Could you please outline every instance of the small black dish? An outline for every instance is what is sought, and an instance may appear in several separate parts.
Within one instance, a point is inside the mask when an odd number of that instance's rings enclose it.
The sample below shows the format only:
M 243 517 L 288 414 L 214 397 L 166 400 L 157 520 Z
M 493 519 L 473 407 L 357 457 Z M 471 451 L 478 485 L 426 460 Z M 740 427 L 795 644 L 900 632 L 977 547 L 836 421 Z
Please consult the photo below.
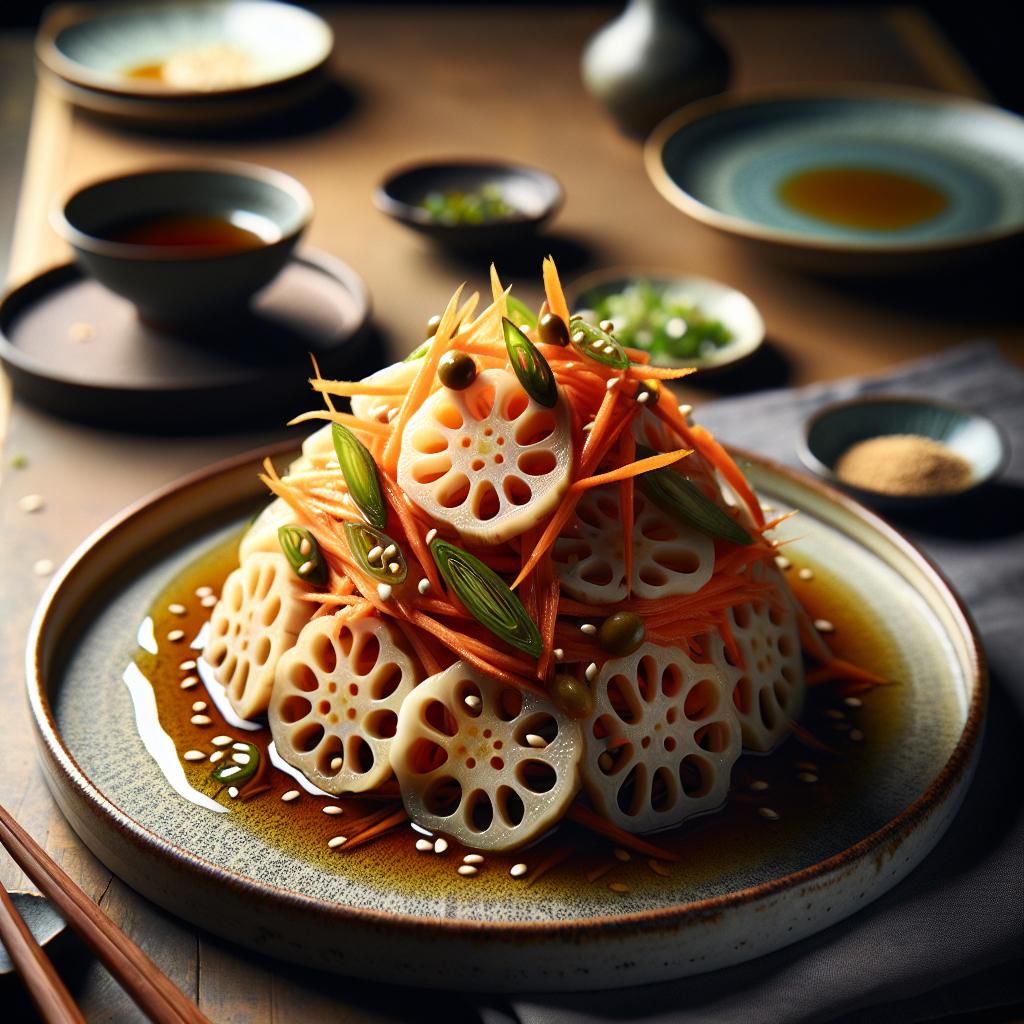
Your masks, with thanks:
M 880 509 L 908 512 L 934 507 L 973 492 L 1002 473 L 1009 460 L 1009 444 L 1002 430 L 988 417 L 967 408 L 940 401 L 914 396 L 869 395 L 853 399 L 834 402 L 819 409 L 807 419 L 797 453 L 805 466 L 831 484 L 841 487 L 861 500 Z M 893 435 L 914 435 L 940 442 L 967 461 L 972 471 L 970 485 L 962 490 L 920 495 L 898 495 L 851 485 L 836 476 L 835 466 L 842 455 L 856 443 L 879 437 Z
M 564 195 L 561 185 L 552 175 L 538 169 L 504 162 L 480 160 L 454 160 L 416 163 L 391 172 L 378 187 L 374 195 L 375 205 L 384 213 L 442 246 L 463 251 L 495 251 L 498 247 L 520 244 L 538 231 L 561 207 Z M 421 205 L 431 194 L 452 192 L 477 193 L 490 185 L 498 190 L 503 200 L 513 211 L 507 216 L 478 223 L 447 224 L 437 220 Z

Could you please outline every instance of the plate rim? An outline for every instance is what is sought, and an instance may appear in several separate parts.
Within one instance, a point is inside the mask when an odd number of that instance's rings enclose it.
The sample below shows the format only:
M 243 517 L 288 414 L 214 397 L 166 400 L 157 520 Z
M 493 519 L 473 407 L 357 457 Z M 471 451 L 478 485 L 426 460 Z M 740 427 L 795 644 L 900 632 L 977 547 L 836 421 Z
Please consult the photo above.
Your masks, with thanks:
M 824 253 L 840 255 L 938 255 L 974 250 L 1024 236 L 1024 218 L 1009 227 L 964 233 L 950 238 L 886 243 L 869 240 L 853 240 L 814 238 L 761 224 L 747 218 L 721 212 L 693 195 L 674 182 L 663 165 L 662 154 L 666 145 L 677 132 L 701 120 L 727 111 L 783 102 L 806 102 L 816 100 L 858 100 L 911 102 L 984 113 L 1000 118 L 1020 131 L 1024 129 L 1024 118 L 980 99 L 914 86 L 895 86 L 882 83 L 850 83 L 825 86 L 809 83 L 802 86 L 796 85 L 740 90 L 696 101 L 670 114 L 653 129 L 643 144 L 643 161 L 647 175 L 657 191 L 669 204 L 698 222 L 727 234 L 752 241 L 769 243 L 807 253 Z
M 215 477 L 298 451 L 296 442 L 289 440 L 224 459 L 176 479 L 132 503 L 90 533 L 61 566 L 41 597 L 27 634 L 25 685 L 40 755 L 48 788 L 53 788 L 50 771 L 60 771 L 63 785 L 78 793 L 92 814 L 99 816 L 142 851 L 177 870 L 198 873 L 233 890 L 236 895 L 272 901 L 335 922 L 396 929 L 404 933 L 439 932 L 452 937 L 562 938 L 596 930 L 614 933 L 674 927 L 747 906 L 857 864 L 890 841 L 909 837 L 917 824 L 945 802 L 971 772 L 980 747 L 988 698 L 988 671 L 982 647 L 971 614 L 938 567 L 904 535 L 859 502 L 804 473 L 744 449 L 729 447 L 733 457 L 777 474 L 841 508 L 878 533 L 923 571 L 953 616 L 967 644 L 970 690 L 963 727 L 947 760 L 920 795 L 887 823 L 830 857 L 769 881 L 705 899 L 620 915 L 557 920 L 504 922 L 461 918 L 427 918 L 357 907 L 306 895 L 268 882 L 261 882 L 211 862 L 149 830 L 114 804 L 77 764 L 64 743 L 52 713 L 40 667 L 50 612 L 65 584 L 81 569 L 85 560 L 110 536 L 176 498 L 183 491 L 210 483 Z
M 177 7 L 173 0 L 161 0 L 153 5 L 131 0 L 110 0 L 96 4 L 73 2 L 56 6 L 43 18 L 34 46 L 37 61 L 46 70 L 68 84 L 110 96 L 162 102 L 195 104 L 210 99 L 248 98 L 315 75 L 326 66 L 335 51 L 336 37 L 330 24 L 315 11 L 279 0 L 245 0 L 271 8 L 290 8 L 318 23 L 324 37 L 324 51 L 314 60 L 306 59 L 300 69 L 239 86 L 208 90 L 169 88 L 138 81 L 122 86 L 113 78 L 98 74 L 85 65 L 65 55 L 58 45 L 58 39 L 64 31 L 89 21 L 139 11 L 147 13 Z M 194 6 L 229 7 L 233 0 L 197 0 Z

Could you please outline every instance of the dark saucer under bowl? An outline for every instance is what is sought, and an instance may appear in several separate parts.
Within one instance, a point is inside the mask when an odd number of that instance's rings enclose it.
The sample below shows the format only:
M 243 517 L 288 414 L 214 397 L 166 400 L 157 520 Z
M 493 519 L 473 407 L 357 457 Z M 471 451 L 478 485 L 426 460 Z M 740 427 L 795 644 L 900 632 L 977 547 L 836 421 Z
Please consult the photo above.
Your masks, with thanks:
M 499 161 L 461 159 L 448 161 L 427 161 L 409 165 L 391 172 L 378 187 L 374 196 L 375 205 L 384 213 L 443 247 L 464 251 L 496 251 L 499 247 L 519 244 L 533 236 L 561 207 L 564 195 L 561 185 L 551 174 L 535 168 Z M 434 219 L 420 204 L 432 194 L 452 191 L 475 192 L 489 186 L 496 188 L 513 212 L 507 216 L 474 224 L 461 223 L 447 224 Z

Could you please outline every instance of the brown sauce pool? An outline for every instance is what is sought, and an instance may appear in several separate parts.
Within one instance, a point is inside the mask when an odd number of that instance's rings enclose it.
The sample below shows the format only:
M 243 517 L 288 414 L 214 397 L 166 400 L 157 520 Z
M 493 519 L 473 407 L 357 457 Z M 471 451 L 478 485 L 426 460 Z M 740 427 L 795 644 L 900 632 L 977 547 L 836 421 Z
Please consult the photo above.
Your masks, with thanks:
M 783 182 L 779 190 L 780 198 L 793 209 L 823 221 L 849 228 L 888 231 L 904 229 L 927 221 L 948 208 L 948 198 L 934 186 L 909 176 L 894 172 L 852 167 L 826 167 L 799 172 Z
M 115 222 L 103 229 L 102 236 L 108 240 L 126 244 L 176 248 L 181 247 L 212 248 L 224 253 L 248 251 L 265 245 L 267 240 L 255 231 L 241 226 L 223 215 L 192 213 L 183 211 L 133 217 Z
M 622 862 L 613 854 L 613 844 L 566 821 L 537 845 L 508 854 L 487 853 L 479 875 L 466 879 L 456 873 L 466 852 L 454 841 L 443 856 L 415 851 L 419 834 L 406 824 L 348 853 L 327 847 L 329 838 L 346 833 L 346 823 L 390 804 L 364 798 L 323 798 L 306 793 L 293 778 L 267 764 L 249 788 L 266 783 L 269 788 L 250 799 L 230 799 L 225 788 L 211 779 L 209 762 L 182 762 L 190 785 L 229 807 L 238 822 L 263 840 L 326 871 L 346 874 L 383 889 L 499 900 L 521 894 L 535 868 L 554 854 L 568 857 L 530 889 L 534 898 L 570 898 L 582 888 L 613 901 L 619 897 L 612 884 L 637 892 L 696 889 L 729 869 L 751 867 L 806 846 L 807 836 L 821 830 L 832 808 L 869 802 L 878 767 L 900 740 L 906 709 L 898 682 L 905 670 L 888 630 L 840 582 L 790 548 L 786 550 L 793 564 L 785 578 L 813 618 L 827 618 L 836 627 L 828 642 L 837 655 L 898 683 L 860 694 L 861 707 L 847 705 L 831 683 L 809 688 L 801 725 L 835 750 L 831 755 L 805 746 L 792 736 L 770 755 L 743 754 L 734 768 L 729 798 L 722 811 L 686 822 L 676 830 L 646 837 L 658 847 L 681 854 L 681 862 L 655 864 L 639 853 Z M 218 595 L 226 575 L 237 566 L 237 540 L 231 540 L 198 559 L 169 584 L 150 610 L 162 655 L 138 654 L 137 664 L 154 686 L 161 725 L 174 740 L 180 756 L 191 749 L 213 752 L 212 737 L 222 734 L 257 745 L 265 753 L 270 731 L 247 732 L 225 724 L 201 684 L 183 691 L 180 682 L 193 671 L 178 667 L 197 655 L 187 644 L 210 615 L 195 592 L 210 586 Z M 211 726 L 191 724 L 193 701 L 207 700 Z M 512 880 L 508 869 L 521 862 L 530 868 L 526 879 Z M 178 644 L 166 644 L 167 633 L 181 629 L 187 637 Z M 302 796 L 288 804 L 281 800 L 282 793 L 299 788 Z M 343 807 L 343 815 L 329 816 L 321 810 L 327 803 Z M 799 579 L 800 568 L 811 568 L 814 579 Z M 186 606 L 184 615 L 168 610 L 173 603 Z M 586 876 L 608 869 L 592 882 Z M 765 818 L 762 807 L 779 816 Z

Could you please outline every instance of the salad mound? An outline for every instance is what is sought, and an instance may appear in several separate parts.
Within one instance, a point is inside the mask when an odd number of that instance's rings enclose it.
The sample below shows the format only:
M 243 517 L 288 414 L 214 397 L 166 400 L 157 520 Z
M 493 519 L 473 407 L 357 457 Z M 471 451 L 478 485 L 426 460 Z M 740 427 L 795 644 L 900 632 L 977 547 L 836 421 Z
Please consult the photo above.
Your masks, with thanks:
M 405 813 L 418 827 L 482 850 L 512 850 L 538 838 L 567 816 L 617 837 L 669 829 L 723 804 L 742 747 L 768 752 L 786 736 L 801 710 L 805 686 L 802 638 L 818 661 L 831 657 L 774 565 L 776 551 L 759 501 L 727 450 L 679 408 L 666 383 L 692 371 L 651 367 L 647 353 L 623 346 L 610 328 L 570 316 L 553 261 L 543 265 L 546 300 L 537 314 L 502 287 L 492 267 L 492 302 L 477 314 L 478 297 L 455 293 L 427 342 L 405 360 L 357 382 L 311 379 L 324 404 L 295 422 L 324 421 L 283 476 L 268 461 L 263 479 L 275 497 L 240 541 L 239 559 L 213 615 L 206 656 L 240 716 L 267 715 L 278 754 L 325 793 L 400 794 Z

